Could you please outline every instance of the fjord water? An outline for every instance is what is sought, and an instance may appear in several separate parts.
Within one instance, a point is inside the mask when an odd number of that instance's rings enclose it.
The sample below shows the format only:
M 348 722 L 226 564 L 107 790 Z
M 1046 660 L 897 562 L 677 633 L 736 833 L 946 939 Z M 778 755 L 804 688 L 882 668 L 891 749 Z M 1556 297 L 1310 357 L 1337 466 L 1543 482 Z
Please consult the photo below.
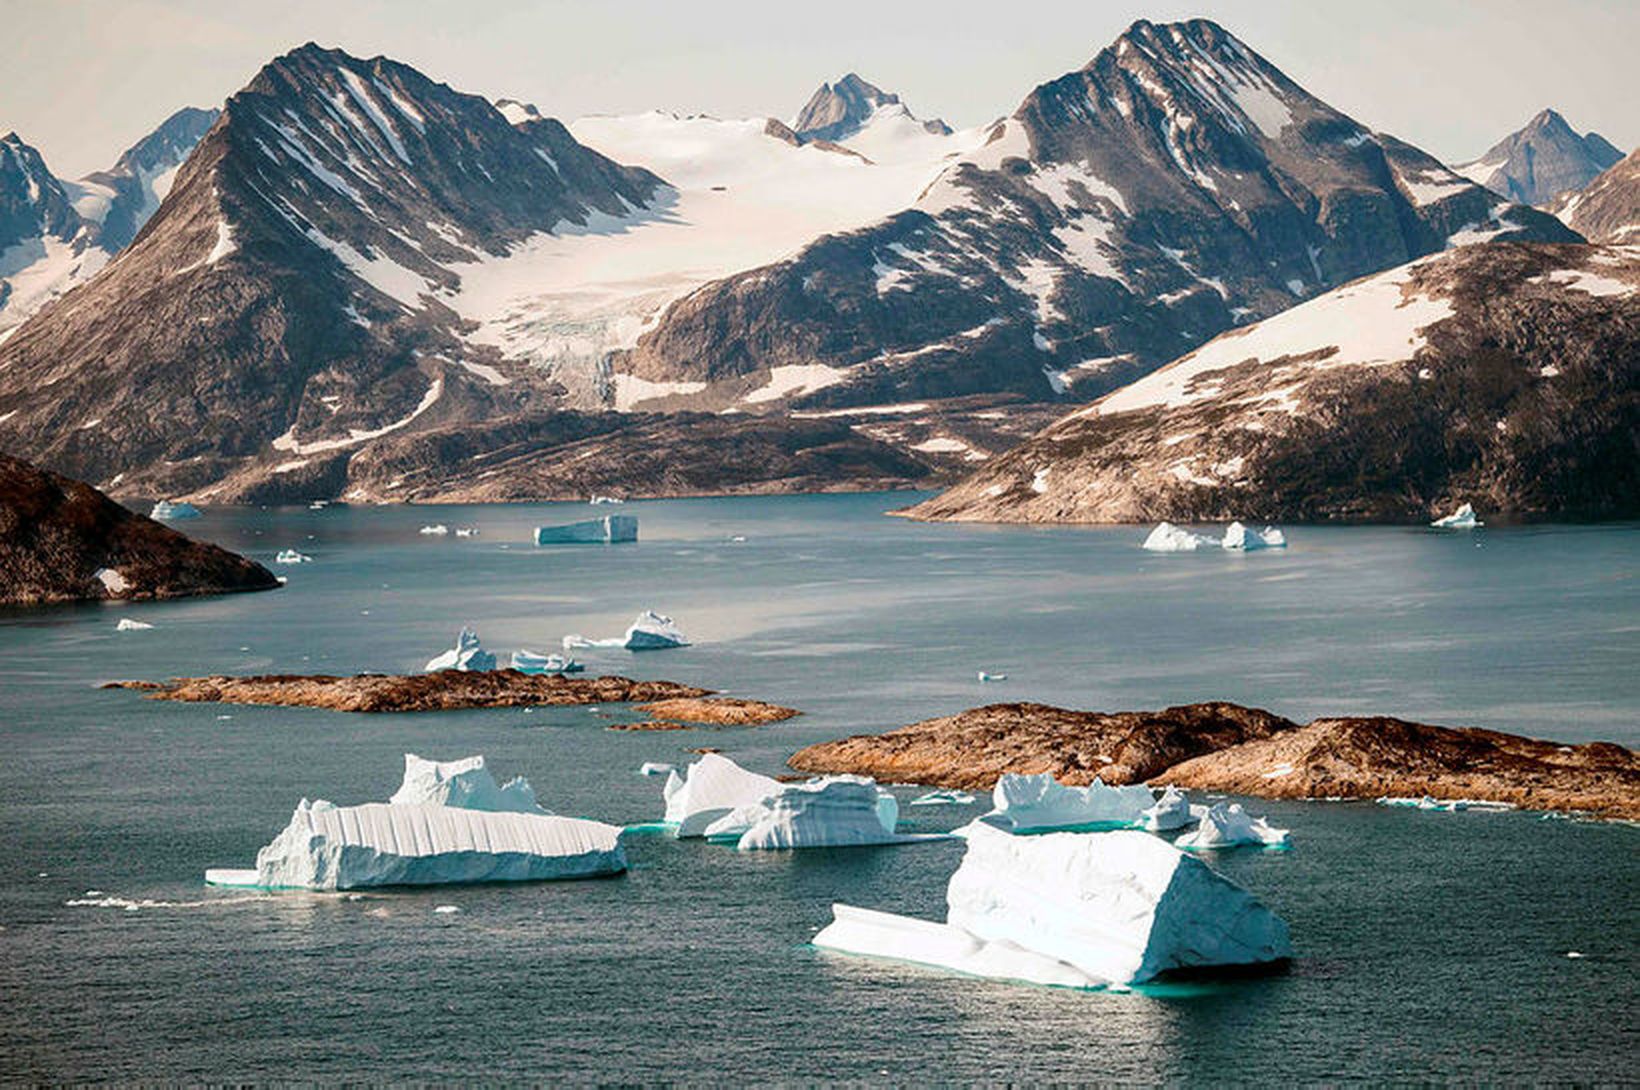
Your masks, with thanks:
M 630 838 L 631 873 L 609 881 L 262 897 L 201 886 L 205 867 L 247 865 L 305 795 L 347 803 L 385 799 L 397 785 L 404 751 L 449 758 L 483 751 L 499 775 L 526 774 L 549 809 L 628 824 L 660 817 L 659 783 L 634 774 L 644 760 L 682 762 L 703 745 L 771 774 L 801 745 L 1005 699 L 1117 710 L 1224 697 L 1291 716 L 1380 713 L 1565 739 L 1640 743 L 1640 526 L 1538 526 L 1449 534 L 1410 528 L 1288 528 L 1291 549 L 1248 555 L 1143 553 L 1143 530 L 923 525 L 882 517 L 904 494 L 628 503 L 643 528 L 637 546 L 533 548 L 529 527 L 601 513 L 582 506 L 213 511 L 184 528 L 267 561 L 287 546 L 312 556 L 279 592 L 148 605 L 69 608 L 0 614 L 0 1074 L 21 1079 L 752 1079 L 1318 1081 L 1369 1078 L 1611 1082 L 1632 1078 L 1640 904 L 1640 832 L 1629 826 L 1506 814 L 1436 814 L 1355 803 L 1252 803 L 1295 835 L 1292 852 L 1222 854 L 1212 861 L 1289 920 L 1299 958 L 1288 976 L 1109 995 L 1019 987 L 822 954 L 804 945 L 839 901 L 938 918 L 960 843 L 756 855 L 656 836 Z M 674 615 L 697 646 L 645 655 L 584 651 L 590 670 L 690 682 L 801 707 L 803 717 L 761 729 L 644 733 L 603 729 L 634 715 L 612 707 L 379 716 L 146 701 L 96 682 L 214 672 L 414 671 L 472 623 L 492 650 L 553 650 L 563 634 L 617 635 L 643 607 Z M 979 809 L 901 808 L 917 830 L 953 828 Z M 476 538 L 418 536 L 426 522 L 478 526 Z M 153 631 L 115 633 L 122 615 L 153 622 Z M 980 668 L 1010 677 L 981 687 Z

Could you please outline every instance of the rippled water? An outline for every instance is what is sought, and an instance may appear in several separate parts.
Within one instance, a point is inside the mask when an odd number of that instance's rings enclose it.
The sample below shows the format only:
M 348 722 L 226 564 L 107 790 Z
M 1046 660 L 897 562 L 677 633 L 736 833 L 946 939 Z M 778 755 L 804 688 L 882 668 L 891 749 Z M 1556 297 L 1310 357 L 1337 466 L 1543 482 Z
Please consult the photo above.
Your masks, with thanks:
M 633 502 L 644 536 L 636 547 L 535 549 L 523 543 L 532 524 L 586 516 L 585 506 L 212 512 L 188 529 L 267 559 L 288 545 L 314 556 L 279 593 L 129 607 L 82 607 L 0 616 L 0 1075 L 25 1078 L 323 1079 L 1044 1078 L 1199 1082 L 1411 1078 L 1617 1081 L 1633 1078 L 1640 867 L 1635 828 L 1510 814 L 1434 814 L 1357 804 L 1253 803 L 1295 834 L 1293 852 L 1226 854 L 1214 864 L 1264 898 L 1291 923 L 1299 956 L 1291 975 L 1267 980 L 1109 995 L 1016 987 L 818 953 L 804 945 L 837 900 L 938 918 L 960 843 L 763 856 L 651 836 L 630 840 L 631 873 L 605 881 L 322 896 L 209 891 L 199 883 L 205 866 L 247 864 L 305 794 L 354 803 L 388 796 L 407 750 L 444 758 L 484 751 L 499 774 L 526 773 L 550 808 L 625 823 L 659 817 L 658 785 L 634 770 L 707 744 L 767 773 L 805 743 L 1008 698 L 1117 709 L 1226 697 L 1291 715 L 1378 712 L 1562 738 L 1640 743 L 1640 526 L 1539 527 L 1445 534 L 1409 529 L 1291 528 L 1284 554 L 1156 556 L 1138 550 L 1139 531 L 925 526 L 881 517 L 902 495 Z M 807 714 L 767 728 L 657 734 L 606 732 L 607 707 L 366 717 L 302 710 L 163 704 L 93 687 L 104 678 L 223 672 L 414 670 L 470 621 L 493 649 L 553 650 L 562 634 L 612 635 L 646 607 L 673 614 L 699 645 L 668 653 L 586 652 L 592 669 L 692 682 L 791 704 Z M 918 829 L 952 828 L 979 807 L 905 809 Z M 423 538 L 414 531 L 426 521 L 480 527 L 479 538 Z M 158 627 L 116 635 L 114 620 L 129 613 Z M 1007 683 L 979 686 L 978 669 L 1008 673 Z

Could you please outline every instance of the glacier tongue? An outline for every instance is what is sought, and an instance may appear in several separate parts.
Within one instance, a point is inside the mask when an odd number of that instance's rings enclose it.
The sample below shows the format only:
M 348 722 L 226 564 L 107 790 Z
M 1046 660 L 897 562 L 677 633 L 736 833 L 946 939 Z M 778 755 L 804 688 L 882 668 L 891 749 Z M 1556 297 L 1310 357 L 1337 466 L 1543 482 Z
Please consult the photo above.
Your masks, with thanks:
M 525 778 L 517 777 L 499 786 L 480 754 L 445 763 L 406 753 L 403 782 L 389 801 L 394 805 L 436 805 L 495 812 L 546 813 L 537 803 L 534 790 Z

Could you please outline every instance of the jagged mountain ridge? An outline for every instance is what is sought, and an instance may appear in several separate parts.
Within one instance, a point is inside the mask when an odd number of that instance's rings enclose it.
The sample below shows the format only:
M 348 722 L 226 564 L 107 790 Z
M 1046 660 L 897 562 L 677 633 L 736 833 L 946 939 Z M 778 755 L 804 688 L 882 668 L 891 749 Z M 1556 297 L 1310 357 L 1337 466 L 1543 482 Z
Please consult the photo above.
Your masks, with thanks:
M 1497 143 L 1477 160 L 1452 168 L 1457 172 L 1511 200 L 1535 206 L 1547 206 L 1566 194 L 1580 189 L 1623 158 L 1622 153 L 1598 133 L 1578 134 L 1558 111 L 1544 108 L 1523 127 Z
M 1311 96 L 1220 26 L 1198 20 L 1164 27 L 1141 20 L 1086 67 L 1038 87 L 978 152 L 947 168 L 913 208 L 865 229 L 821 238 L 793 258 L 709 285 L 680 302 L 613 367 L 645 381 L 707 383 L 696 404 L 744 407 L 747 386 L 785 392 L 758 405 L 838 406 L 1004 390 L 1035 398 L 1092 396 L 1131 380 L 1223 329 L 1278 311 L 1324 287 L 1457 243 L 1506 238 L 1576 239 L 1574 234 L 1543 214 L 1509 204 L 1409 145 L 1371 131 Z
M 1556 205 L 1557 215 L 1574 229 L 1592 241 L 1616 244 L 1632 244 L 1640 241 L 1640 148 L 1598 176 L 1582 190 L 1566 195 Z
M 789 126 L 798 140 L 842 142 L 855 135 L 881 110 L 897 107 L 897 112 L 921 125 L 926 132 L 937 135 L 950 135 L 953 130 L 941 119 L 919 121 L 904 105 L 898 95 L 886 92 L 851 72 L 834 83 L 822 83 Z

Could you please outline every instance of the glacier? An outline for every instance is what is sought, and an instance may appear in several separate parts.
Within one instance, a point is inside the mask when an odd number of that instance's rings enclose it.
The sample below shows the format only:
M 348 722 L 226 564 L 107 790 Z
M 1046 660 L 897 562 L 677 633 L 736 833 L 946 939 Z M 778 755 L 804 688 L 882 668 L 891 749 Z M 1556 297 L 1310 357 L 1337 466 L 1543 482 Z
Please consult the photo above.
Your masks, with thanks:
M 425 671 L 429 673 L 452 669 L 463 671 L 487 671 L 497 669 L 496 657 L 491 653 L 483 650 L 478 635 L 469 628 L 462 627 L 455 647 L 433 658 L 426 664 Z
M 665 805 L 664 821 L 675 828 L 675 835 L 680 838 L 704 836 L 708 826 L 738 808 L 757 804 L 764 798 L 779 792 L 781 785 L 773 778 L 745 770 L 733 761 L 718 754 L 704 754 L 680 774 L 675 770 L 669 773 L 662 792 Z
M 1271 827 L 1264 818 L 1252 818 L 1239 803 L 1216 803 L 1200 816 L 1197 829 L 1180 837 L 1174 842 L 1177 847 L 1195 850 L 1226 848 L 1244 845 L 1287 846 L 1289 831 Z
M 1164 520 L 1152 530 L 1140 547 L 1146 550 L 1160 552 L 1192 552 L 1204 547 L 1212 547 L 1220 544 L 1219 539 L 1187 531 Z
M 1221 543 L 1223 549 L 1235 551 L 1250 551 L 1268 548 L 1285 548 L 1287 543 L 1283 531 L 1267 525 L 1263 531 L 1251 531 L 1239 521 L 1234 521 L 1227 528 Z
M 1087 787 L 1071 787 L 1060 784 L 1048 773 L 1026 775 L 1007 773 L 999 778 L 993 790 L 993 810 L 979 820 L 1018 833 L 1106 824 L 1135 826 L 1155 801 L 1152 791 L 1144 785 L 1108 786 L 1096 777 Z
M 160 500 L 152 506 L 149 517 L 155 520 L 170 521 L 198 518 L 202 513 L 193 505 L 184 501 L 172 501 Z
M 510 665 L 512 669 L 528 674 L 557 674 L 576 673 L 584 671 L 584 665 L 569 657 L 557 654 L 540 654 L 523 649 L 512 652 Z
M 408 752 L 404 757 L 405 767 L 401 785 L 389 801 L 391 805 L 437 805 L 492 812 L 546 813 L 538 804 L 534 790 L 523 776 L 516 777 L 499 786 L 481 754 L 447 762 L 429 760 Z
M 625 515 L 608 515 L 600 518 L 575 522 L 562 525 L 537 527 L 534 532 L 535 545 L 564 544 L 587 544 L 592 543 L 607 544 L 633 542 L 638 541 L 638 521 L 636 517 Z
M 1478 520 L 1471 504 L 1466 502 L 1451 514 L 1437 519 L 1430 523 L 1433 528 L 1454 529 L 1470 529 L 1479 527 L 1485 524 Z
M 689 646 L 689 641 L 671 617 L 647 610 L 639 614 L 623 636 L 600 639 L 592 639 L 576 634 L 565 636 L 562 641 L 563 649 L 586 648 L 622 648 L 633 651 L 653 650 Z
M 834 904 L 834 921 L 812 940 L 815 946 L 844 952 L 897 958 L 986 977 L 1074 987 L 1130 986 L 1170 973 L 1283 963 L 1293 955 L 1287 925 L 1250 893 L 1159 838 L 1134 830 L 1019 837 L 976 821 L 964 829 L 968 850 L 947 888 L 947 921 L 943 924 Z

